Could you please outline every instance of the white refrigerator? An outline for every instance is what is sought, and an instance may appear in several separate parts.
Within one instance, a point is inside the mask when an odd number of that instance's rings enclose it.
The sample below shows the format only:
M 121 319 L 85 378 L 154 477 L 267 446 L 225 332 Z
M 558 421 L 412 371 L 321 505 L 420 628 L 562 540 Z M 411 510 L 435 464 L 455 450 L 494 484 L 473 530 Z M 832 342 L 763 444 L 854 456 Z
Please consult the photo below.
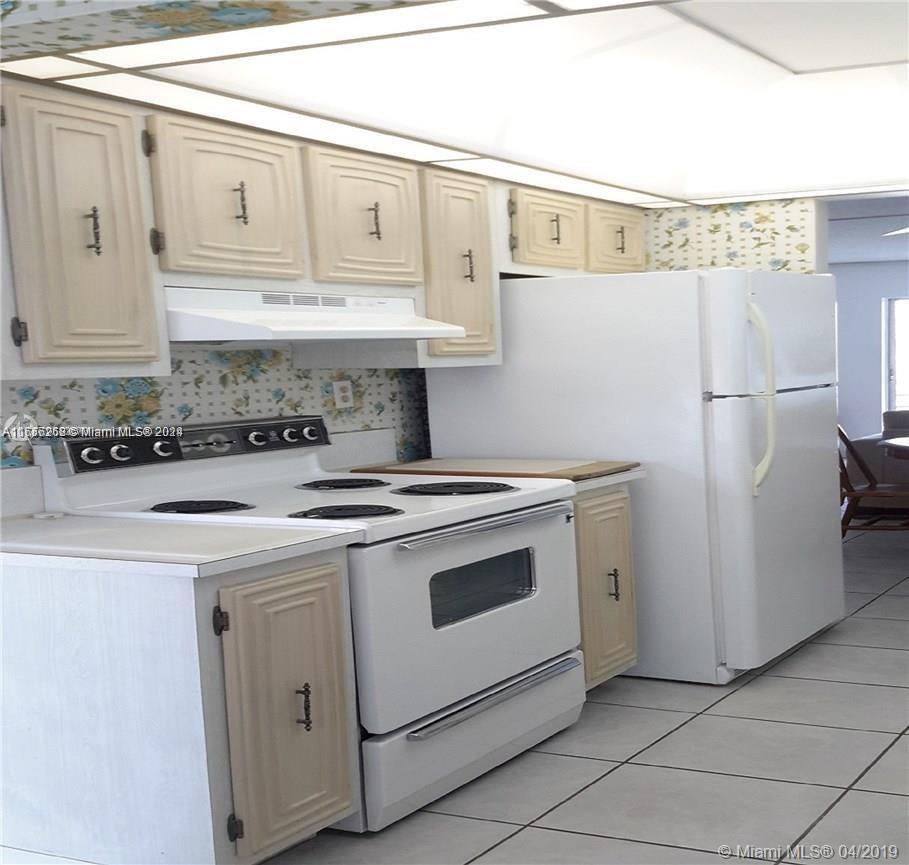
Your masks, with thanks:
M 640 460 L 648 475 L 631 486 L 639 661 L 627 674 L 717 684 L 764 664 L 843 616 L 844 599 L 839 527 L 835 368 L 835 289 L 833 277 L 720 269 L 700 271 L 504 280 L 502 284 L 503 366 L 427 370 L 432 453 L 436 457 L 536 457 Z

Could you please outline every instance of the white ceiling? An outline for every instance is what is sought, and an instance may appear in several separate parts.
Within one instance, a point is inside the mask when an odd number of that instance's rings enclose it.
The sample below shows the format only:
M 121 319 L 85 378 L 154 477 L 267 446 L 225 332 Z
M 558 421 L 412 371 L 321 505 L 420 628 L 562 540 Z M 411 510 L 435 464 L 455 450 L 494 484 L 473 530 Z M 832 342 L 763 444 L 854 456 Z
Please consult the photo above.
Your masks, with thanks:
M 120 74 L 70 80 L 71 84 L 146 102 L 429 161 L 458 158 L 457 167 L 510 179 L 512 161 L 645 193 L 601 194 L 638 204 L 726 200 L 909 188 L 909 65 L 891 62 L 907 56 L 906 2 L 709 2 L 702 0 L 547 17 L 542 10 L 559 2 L 529 5 L 518 0 L 451 0 L 411 9 L 366 14 L 107 49 L 74 56 L 123 68 Z M 507 6 L 508 17 L 537 16 L 525 20 L 404 35 L 362 40 L 372 16 L 420 16 L 421 25 L 451 25 L 461 15 L 480 21 Z M 423 140 L 410 142 L 304 116 L 299 111 Z M 281 46 L 281 51 L 213 60 L 226 44 L 233 53 Z M 299 48 L 351 29 L 358 41 Z M 129 73 L 139 64 L 177 64 Z
M 805 72 L 869 64 L 909 61 L 909 5 L 902 0 L 851 2 L 802 2 L 795 0 L 788 2 L 718 2 L 714 0 L 691 0 L 676 7 L 682 14 L 740 42 L 794 72 Z
M 180 66 L 158 72 L 168 78 L 435 140 L 452 147 L 562 171 L 683 200 L 797 193 L 821 190 L 906 184 L 909 118 L 905 67 L 895 66 L 797 76 L 659 7 L 648 7 L 435 33 Z

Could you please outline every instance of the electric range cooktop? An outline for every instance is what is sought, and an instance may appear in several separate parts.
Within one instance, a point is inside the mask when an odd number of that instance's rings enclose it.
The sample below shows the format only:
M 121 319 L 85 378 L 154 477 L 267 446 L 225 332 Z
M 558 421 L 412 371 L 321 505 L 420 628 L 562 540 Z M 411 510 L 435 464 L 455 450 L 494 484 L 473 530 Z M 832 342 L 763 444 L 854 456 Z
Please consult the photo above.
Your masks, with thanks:
M 569 481 L 521 477 L 518 485 L 484 477 L 453 480 L 448 476 L 364 475 L 327 471 L 319 460 L 331 443 L 321 416 L 297 416 L 183 427 L 182 435 L 156 438 L 138 435 L 64 440 L 63 453 L 56 458 L 49 444 L 36 445 L 36 462 L 51 469 L 45 472 L 45 495 L 48 509 L 72 513 L 163 520 L 241 522 L 245 525 L 306 525 L 362 529 L 367 543 L 408 535 L 572 497 L 575 489 Z

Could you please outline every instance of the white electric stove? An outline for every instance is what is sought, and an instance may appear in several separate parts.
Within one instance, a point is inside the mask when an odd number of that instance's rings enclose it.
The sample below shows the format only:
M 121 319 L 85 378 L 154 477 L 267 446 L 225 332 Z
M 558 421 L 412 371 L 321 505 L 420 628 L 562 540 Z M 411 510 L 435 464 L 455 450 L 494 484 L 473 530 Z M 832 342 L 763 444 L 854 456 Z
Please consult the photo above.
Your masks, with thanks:
M 323 470 L 320 457 L 331 444 L 321 417 L 297 416 L 185 427 L 175 435 L 106 437 L 66 440 L 59 447 L 36 446 L 36 461 L 42 466 L 47 510 L 148 520 L 357 528 L 364 542 L 349 547 L 349 570 L 364 775 L 364 809 L 342 828 L 376 831 L 576 721 L 585 697 L 581 660 L 571 482 L 551 479 L 348 474 Z

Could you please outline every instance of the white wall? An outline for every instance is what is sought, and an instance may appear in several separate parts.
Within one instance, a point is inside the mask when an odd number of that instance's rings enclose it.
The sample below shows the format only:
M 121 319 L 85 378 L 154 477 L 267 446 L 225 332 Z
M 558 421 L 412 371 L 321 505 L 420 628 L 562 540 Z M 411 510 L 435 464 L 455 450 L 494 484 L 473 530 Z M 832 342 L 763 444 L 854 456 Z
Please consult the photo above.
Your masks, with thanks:
M 881 430 L 881 414 L 886 408 L 883 372 L 886 359 L 886 336 L 884 332 L 884 311 L 887 298 L 909 298 L 909 236 L 882 237 L 883 233 L 909 224 L 909 198 L 902 196 L 834 201 L 829 202 L 829 270 L 837 277 L 838 322 L 839 420 L 852 438 L 872 434 Z
M 838 321 L 839 421 L 852 438 L 880 432 L 882 411 L 886 409 L 882 374 L 886 348 L 882 325 L 883 304 L 887 298 L 909 297 L 909 262 L 904 261 L 835 263 L 829 269 L 837 277 Z

